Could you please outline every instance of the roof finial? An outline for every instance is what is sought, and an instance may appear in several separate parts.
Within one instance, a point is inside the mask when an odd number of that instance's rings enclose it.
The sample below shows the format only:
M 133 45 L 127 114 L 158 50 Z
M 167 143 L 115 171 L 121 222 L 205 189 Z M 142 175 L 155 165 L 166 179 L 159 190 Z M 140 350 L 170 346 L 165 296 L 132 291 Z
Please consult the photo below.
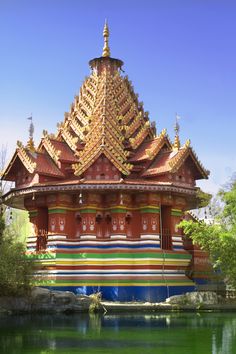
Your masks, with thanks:
M 175 131 L 175 138 L 173 148 L 175 150 L 179 150 L 180 148 L 180 141 L 179 136 L 180 126 L 178 122 L 178 121 L 180 118 L 180 117 L 176 112 L 176 120 L 174 129 Z
M 102 56 L 103 57 L 109 57 L 110 55 L 110 50 L 108 42 L 109 36 L 109 30 L 107 22 L 107 20 L 105 20 L 105 23 L 103 31 L 104 43 L 103 51 Z
M 31 115 L 31 116 L 27 118 L 27 119 L 31 121 L 30 123 L 29 130 L 29 139 L 27 144 L 27 148 L 31 151 L 34 152 L 35 150 L 34 141 L 33 139 L 34 129 L 32 114 Z

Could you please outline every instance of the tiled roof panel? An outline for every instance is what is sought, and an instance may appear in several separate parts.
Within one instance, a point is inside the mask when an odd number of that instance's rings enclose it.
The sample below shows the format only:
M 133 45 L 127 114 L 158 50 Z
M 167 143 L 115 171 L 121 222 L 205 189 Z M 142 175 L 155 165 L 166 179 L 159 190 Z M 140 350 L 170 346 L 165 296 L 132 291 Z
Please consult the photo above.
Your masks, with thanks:
M 161 173 L 168 172 L 170 169 L 169 163 L 171 155 L 171 153 L 169 152 L 162 152 L 154 161 L 151 165 L 142 175 L 144 177 L 154 175 Z
M 52 139 L 50 139 L 52 144 L 56 150 L 57 151 L 61 151 L 60 160 L 71 161 L 69 162 L 75 163 L 73 162 L 78 162 L 78 158 L 75 157 L 73 152 L 72 151 L 65 142 Z
M 146 149 L 150 149 L 155 145 L 156 141 L 156 139 L 154 140 L 142 143 L 140 147 L 138 149 L 135 154 L 131 159 L 130 157 L 130 162 L 136 162 L 144 160 L 148 158 L 148 156 L 146 152 Z
M 47 155 L 42 153 L 37 153 L 36 158 L 35 156 L 34 160 L 36 163 L 36 172 L 40 174 L 51 175 L 51 176 L 60 177 L 64 177 L 64 175 L 55 164 L 51 158 Z

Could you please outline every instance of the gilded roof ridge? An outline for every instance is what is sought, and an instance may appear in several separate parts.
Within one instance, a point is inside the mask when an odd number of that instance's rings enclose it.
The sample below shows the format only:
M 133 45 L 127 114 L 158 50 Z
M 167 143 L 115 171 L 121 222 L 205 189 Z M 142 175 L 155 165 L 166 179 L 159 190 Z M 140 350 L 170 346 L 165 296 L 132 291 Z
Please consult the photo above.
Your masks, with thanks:
M 44 131 L 44 137 L 42 139 L 42 147 L 43 145 L 49 155 L 55 163 L 60 169 L 61 165 L 59 160 L 60 160 L 61 151 L 55 149 L 46 131 Z
M 20 159 L 26 168 L 30 173 L 32 173 L 34 172 L 36 168 L 36 164 L 32 159 L 27 152 L 26 148 L 25 148 L 21 142 L 17 141 L 17 147 L 18 145 L 17 152 L 17 153 Z
M 79 140 L 78 136 L 73 137 L 71 133 L 70 133 L 68 129 L 63 129 L 61 133 L 61 135 L 64 140 L 70 148 L 71 150 L 75 152 L 77 151 L 77 147 L 78 141 Z
M 125 163 L 126 159 L 126 155 L 122 140 L 118 138 L 118 134 L 121 135 L 120 126 L 118 122 L 119 116 L 118 114 L 119 110 L 113 93 L 114 87 L 114 81 L 110 73 L 106 69 L 100 76 L 97 91 L 97 102 L 95 103 L 96 107 L 92 115 L 90 130 L 86 138 L 86 144 L 83 153 L 79 155 L 82 159 L 78 164 L 74 166 L 75 174 L 82 174 L 95 160 L 96 157 L 103 152 L 107 157 L 122 173 L 127 174 L 130 172 L 126 169 L 132 167 Z M 112 127 L 114 131 L 110 132 L 110 127 Z M 97 135 L 92 139 L 96 131 Z M 110 108 L 111 105 L 112 111 Z
M 207 177 L 210 173 L 204 166 L 200 160 L 199 159 L 196 153 L 192 147 L 190 145 L 189 147 L 190 151 L 193 156 L 198 164 L 201 170 L 204 171 L 205 176 Z
M 178 150 L 177 154 L 173 157 L 171 161 L 169 161 L 169 165 L 173 171 L 174 172 L 178 170 L 180 164 L 181 164 L 184 162 L 188 155 L 189 154 L 192 156 L 199 167 L 199 168 L 204 176 L 207 177 L 209 173 L 204 167 L 198 158 L 196 154 L 193 150 L 190 145 L 190 140 L 188 139 L 182 147 Z
M 155 138 L 154 140 L 157 140 L 157 142 L 152 148 L 148 149 L 145 150 L 147 155 L 149 159 L 149 160 L 153 160 L 153 159 L 160 151 L 163 145 L 165 144 L 166 140 L 166 136 L 167 130 L 165 129 L 163 129 L 160 134 L 156 137 Z
M 76 118 L 73 118 L 71 121 L 70 126 L 71 128 L 75 133 L 81 141 L 83 141 L 85 137 L 84 136 L 84 129 L 85 131 L 84 127 L 80 127 L 79 123 L 78 123 Z
M 149 133 L 150 123 L 151 122 L 147 121 L 144 126 L 142 126 L 135 137 L 131 138 L 129 138 L 129 141 L 133 149 L 137 149 L 138 146 L 142 143 Z

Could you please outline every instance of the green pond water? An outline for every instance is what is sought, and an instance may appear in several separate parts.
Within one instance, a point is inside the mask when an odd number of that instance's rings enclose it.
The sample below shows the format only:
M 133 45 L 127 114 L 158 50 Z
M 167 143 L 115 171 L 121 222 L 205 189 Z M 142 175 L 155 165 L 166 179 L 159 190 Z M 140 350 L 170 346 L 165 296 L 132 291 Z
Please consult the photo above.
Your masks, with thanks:
M 136 315 L 131 314 L 119 315 L 59 315 L 9 316 L 0 318 L 0 354 L 32 354 L 61 353 L 65 354 L 74 353 L 146 354 L 150 353 L 181 354 L 205 354 L 209 353 L 218 354 L 227 354 L 236 353 L 236 313 L 154 313 L 156 314 Z

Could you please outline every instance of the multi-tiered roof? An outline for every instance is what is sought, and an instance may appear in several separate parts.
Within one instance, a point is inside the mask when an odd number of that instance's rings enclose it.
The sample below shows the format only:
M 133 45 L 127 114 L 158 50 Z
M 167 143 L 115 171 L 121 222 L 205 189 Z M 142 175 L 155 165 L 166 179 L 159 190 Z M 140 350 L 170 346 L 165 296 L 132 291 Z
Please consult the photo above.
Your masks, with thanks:
M 177 180 L 173 177 L 181 168 L 184 164 L 188 164 L 193 180 L 207 178 L 208 173 L 201 164 L 190 145 L 190 140 L 181 147 L 177 128 L 173 145 L 164 129 L 160 134 L 156 134 L 155 125 L 149 121 L 148 112 L 144 111 L 142 102 L 139 102 L 138 98 L 128 77 L 122 74 L 122 61 L 110 57 L 110 51 L 108 43 L 109 32 L 107 23 L 104 28 L 104 45 L 102 57 L 96 58 L 89 62 L 92 72 L 90 76 L 86 78 L 68 113 L 65 113 L 64 121 L 58 125 L 58 132 L 53 136 L 44 131 L 39 147 L 35 148 L 32 137 L 26 146 L 19 142 L 15 154 L 3 174 L 2 179 L 16 181 L 16 187 L 57 184 L 75 183 L 92 183 L 93 177 L 89 176 L 87 172 L 100 157 L 105 157 L 117 172 L 114 179 L 113 183 L 131 183 L 140 182 L 147 184 L 151 183 L 188 184 L 184 181 Z M 23 182 L 17 182 L 17 172 L 22 165 L 29 175 Z M 101 173 L 95 183 L 109 183 L 106 174 Z

